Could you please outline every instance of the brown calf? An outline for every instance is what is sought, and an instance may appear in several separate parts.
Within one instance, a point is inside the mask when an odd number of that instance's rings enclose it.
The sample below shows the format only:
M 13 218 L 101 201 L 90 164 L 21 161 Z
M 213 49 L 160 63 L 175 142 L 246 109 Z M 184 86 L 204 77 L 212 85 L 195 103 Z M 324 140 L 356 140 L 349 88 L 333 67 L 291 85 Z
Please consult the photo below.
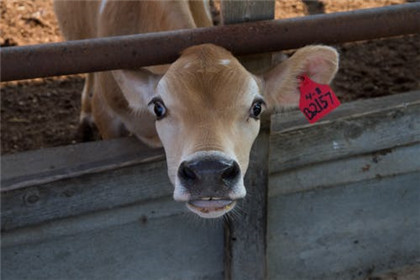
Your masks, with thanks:
M 107 72 L 88 74 L 83 94 L 81 121 L 95 122 L 103 138 L 119 137 L 127 130 L 149 145 L 154 147 L 163 145 L 166 153 L 169 179 L 175 187 L 174 200 L 186 202 L 188 208 L 202 217 L 209 218 L 219 217 L 232 209 L 238 200 L 246 195 L 243 178 L 248 166 L 250 150 L 260 128 L 259 118 L 264 110 L 296 106 L 299 100 L 298 85 L 298 76 L 305 74 L 318 83 L 330 83 L 338 68 L 338 54 L 334 49 L 324 46 L 311 46 L 300 49 L 290 58 L 263 75 L 256 76 L 247 71 L 230 52 L 218 46 L 206 44 L 188 48 L 181 55 L 178 60 L 169 66 L 144 68 L 137 70 L 119 70 Z M 95 37 L 151 32 L 212 25 L 206 1 L 104 1 L 55 1 L 55 8 L 63 33 L 68 40 Z

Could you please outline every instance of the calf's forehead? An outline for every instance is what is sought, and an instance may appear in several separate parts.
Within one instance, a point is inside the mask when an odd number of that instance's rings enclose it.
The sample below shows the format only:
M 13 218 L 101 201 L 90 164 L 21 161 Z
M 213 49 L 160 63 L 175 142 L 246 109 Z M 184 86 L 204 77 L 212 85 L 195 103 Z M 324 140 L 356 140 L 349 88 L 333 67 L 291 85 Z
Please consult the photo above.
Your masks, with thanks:
M 186 52 L 174 63 L 171 66 L 160 82 L 158 88 L 158 92 L 165 97 L 171 99 L 175 102 L 187 102 L 191 105 L 196 105 L 208 107 L 224 107 L 234 105 L 248 104 L 259 92 L 259 87 L 256 80 L 230 53 L 223 49 L 215 47 L 209 47 L 195 48 Z

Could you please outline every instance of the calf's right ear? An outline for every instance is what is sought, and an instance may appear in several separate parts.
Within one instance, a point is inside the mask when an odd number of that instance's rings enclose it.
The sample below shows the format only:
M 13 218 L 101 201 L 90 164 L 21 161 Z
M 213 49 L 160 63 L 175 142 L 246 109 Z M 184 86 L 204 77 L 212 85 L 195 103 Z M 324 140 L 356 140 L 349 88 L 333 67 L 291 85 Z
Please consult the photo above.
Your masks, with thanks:
M 263 75 L 264 87 L 263 93 L 269 108 L 274 109 L 293 107 L 298 106 L 300 96 L 298 88 L 300 83 L 299 76 L 306 74 L 310 78 L 316 82 L 322 84 L 329 84 L 334 77 L 338 69 L 339 58 L 336 50 L 330 47 L 319 45 L 315 45 L 302 48 L 298 50 L 288 59 L 275 67 Z
M 112 75 L 120 88 L 130 107 L 134 110 L 139 111 L 146 110 L 147 104 L 155 93 L 155 90 L 158 83 L 162 76 L 153 73 L 145 69 L 141 69 L 137 70 L 116 70 L 112 71 Z

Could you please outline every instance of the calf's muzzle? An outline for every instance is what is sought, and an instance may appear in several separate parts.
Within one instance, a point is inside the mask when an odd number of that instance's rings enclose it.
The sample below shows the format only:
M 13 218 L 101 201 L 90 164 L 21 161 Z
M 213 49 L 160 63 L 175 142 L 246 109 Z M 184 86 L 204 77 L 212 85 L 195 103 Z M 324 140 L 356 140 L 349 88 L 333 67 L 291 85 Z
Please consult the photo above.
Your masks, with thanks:
M 178 176 L 181 183 L 190 194 L 190 200 L 206 200 L 229 199 L 229 194 L 238 182 L 240 179 L 241 174 L 239 165 L 236 161 L 222 158 L 213 158 L 209 159 L 197 159 L 181 162 L 178 172 Z

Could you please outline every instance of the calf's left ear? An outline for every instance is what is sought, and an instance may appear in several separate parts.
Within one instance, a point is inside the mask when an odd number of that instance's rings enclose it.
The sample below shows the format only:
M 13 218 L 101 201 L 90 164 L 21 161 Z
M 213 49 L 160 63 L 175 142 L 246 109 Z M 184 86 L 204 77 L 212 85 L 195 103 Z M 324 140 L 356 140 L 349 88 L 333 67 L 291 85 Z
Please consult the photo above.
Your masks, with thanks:
M 263 75 L 264 87 L 264 96 L 270 109 L 293 107 L 298 106 L 300 96 L 299 89 L 300 81 L 299 76 L 306 74 L 310 78 L 316 82 L 322 84 L 329 84 L 337 72 L 339 59 L 337 51 L 333 48 L 320 45 L 306 46 L 298 50 L 288 59 L 275 67 Z

